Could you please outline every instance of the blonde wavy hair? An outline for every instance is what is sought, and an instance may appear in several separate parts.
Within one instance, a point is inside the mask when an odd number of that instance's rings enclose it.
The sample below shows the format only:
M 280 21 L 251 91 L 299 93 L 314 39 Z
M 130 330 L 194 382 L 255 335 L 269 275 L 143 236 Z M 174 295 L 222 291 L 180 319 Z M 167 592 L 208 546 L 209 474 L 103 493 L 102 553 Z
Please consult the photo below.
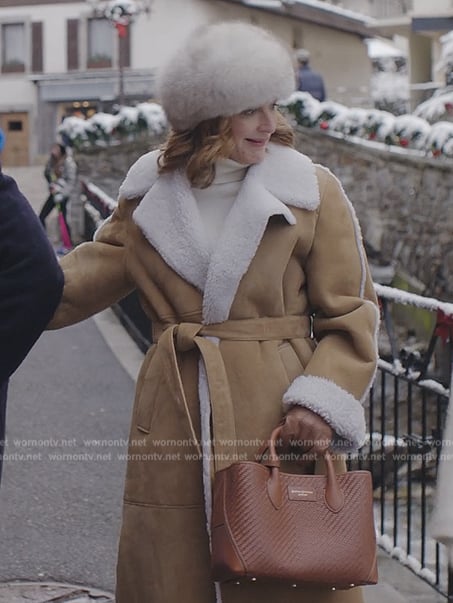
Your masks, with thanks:
M 184 169 L 192 186 L 199 188 L 207 188 L 213 181 L 215 177 L 215 163 L 221 158 L 229 158 L 234 149 L 230 117 L 218 117 L 204 121 L 191 130 L 177 131 L 171 130 L 158 158 L 159 174 L 168 173 L 178 169 Z M 275 132 L 271 136 L 271 141 L 285 146 L 294 147 L 294 135 L 293 130 L 281 113 L 277 111 L 277 124 Z

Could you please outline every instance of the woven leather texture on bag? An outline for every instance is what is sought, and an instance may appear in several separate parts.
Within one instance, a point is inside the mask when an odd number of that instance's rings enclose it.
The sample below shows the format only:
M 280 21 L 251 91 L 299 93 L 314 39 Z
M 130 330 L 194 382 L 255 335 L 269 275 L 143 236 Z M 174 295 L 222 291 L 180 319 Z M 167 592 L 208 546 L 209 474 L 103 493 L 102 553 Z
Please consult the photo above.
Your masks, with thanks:
M 252 461 L 234 464 L 216 474 L 212 528 L 213 546 L 213 573 L 215 579 L 222 581 L 238 578 L 241 574 L 249 578 L 282 580 L 292 583 L 307 583 L 324 584 L 341 588 L 348 588 L 354 585 L 377 583 L 376 552 L 376 540 L 373 517 L 371 475 L 366 471 L 353 471 L 336 476 L 345 496 L 345 504 L 339 512 L 333 512 L 326 505 L 324 494 L 327 477 L 323 475 L 303 475 L 280 473 L 284 503 L 279 510 L 275 509 L 267 493 L 268 468 Z M 302 492 L 303 500 L 290 500 L 288 493 L 290 487 Z M 241 564 L 232 563 L 229 555 L 222 552 L 224 548 L 233 550 Z M 231 542 L 224 546 L 226 537 Z

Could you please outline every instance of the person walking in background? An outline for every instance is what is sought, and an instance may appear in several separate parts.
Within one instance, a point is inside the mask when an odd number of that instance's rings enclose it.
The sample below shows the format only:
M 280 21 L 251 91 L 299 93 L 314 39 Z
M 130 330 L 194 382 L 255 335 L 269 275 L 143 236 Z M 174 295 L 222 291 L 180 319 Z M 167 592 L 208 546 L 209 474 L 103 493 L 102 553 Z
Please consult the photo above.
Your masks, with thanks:
M 5 146 L 6 141 L 6 137 L 4 132 L 2 128 L 0 126 L 0 162 L 1 160 L 2 152 Z
M 293 148 L 294 133 L 276 104 L 295 91 L 293 60 L 284 45 L 263 28 L 240 22 L 208 24 L 194 32 L 159 74 L 157 92 L 172 128 L 162 148 L 145 154 L 132 166 L 120 188 L 118 206 L 91 241 L 82 244 L 60 260 L 66 278 L 63 299 L 48 328 L 60 328 L 85 319 L 137 289 L 152 326 L 154 343 L 146 355 L 138 380 L 131 426 L 115 599 L 117 603 L 215 603 L 362 603 L 360 587 L 344 591 L 306 585 L 294 589 L 284 585 L 248 581 L 213 585 L 210 566 L 211 477 L 216 469 L 216 455 L 211 442 L 219 442 L 225 424 L 235 424 L 234 446 L 226 450 L 227 457 L 255 460 L 261 443 L 266 442 L 273 428 L 282 421 L 281 440 L 286 447 L 297 442 L 299 452 L 323 453 L 330 445 L 334 451 L 358 450 L 365 438 L 363 401 L 372 383 L 377 365 L 377 329 L 379 314 L 355 213 L 336 176 Z M 337 470 L 345 471 L 345 461 L 338 459 Z
M 323 77 L 317 72 L 312 70 L 309 64 L 310 58 L 310 54 L 308 50 L 302 48 L 297 50 L 295 54 L 298 65 L 297 70 L 297 80 L 298 84 L 297 87 L 299 91 L 304 91 L 309 93 L 320 102 L 324 101 L 326 97 L 325 87 Z
M 68 203 L 76 182 L 77 172 L 77 167 L 70 149 L 64 145 L 59 143 L 54 143 L 51 148 L 51 152 L 45 167 L 44 175 L 48 183 L 49 194 L 39 214 L 39 218 L 45 229 L 46 227 L 46 219 L 53 209 L 57 207 L 63 220 L 62 231 L 63 245 L 70 246 L 70 228 L 67 217 Z M 65 229 L 69 237 L 69 241 L 65 241 Z
M 5 422 L 8 379 L 17 368 L 45 328 L 60 300 L 63 288 L 63 275 L 51 246 L 32 207 L 20 192 L 14 180 L 0 171 L 0 480 L 5 436 Z

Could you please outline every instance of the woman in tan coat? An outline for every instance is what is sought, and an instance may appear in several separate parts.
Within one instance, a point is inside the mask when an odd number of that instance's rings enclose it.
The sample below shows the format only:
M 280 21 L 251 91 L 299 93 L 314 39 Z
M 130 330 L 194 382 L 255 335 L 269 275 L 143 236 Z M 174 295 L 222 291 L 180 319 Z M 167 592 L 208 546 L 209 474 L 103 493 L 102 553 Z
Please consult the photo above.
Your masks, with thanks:
M 153 345 L 147 353 L 138 379 L 131 429 L 118 567 L 117 603 L 352 603 L 362 602 L 360 588 L 342 592 L 308 587 L 293 589 L 263 584 L 213 585 L 210 573 L 210 545 L 211 473 L 238 457 L 253 459 L 275 425 L 286 416 L 282 434 L 284 446 L 297 440 L 299 451 L 321 452 L 328 446 L 339 451 L 357 450 L 365 438 L 363 402 L 375 374 L 378 313 L 356 216 L 336 177 L 292 148 L 292 131 L 275 105 L 294 90 L 294 72 L 289 54 L 275 38 L 258 27 L 236 22 L 207 26 L 193 34 L 160 74 L 159 95 L 172 128 L 164 148 L 144 155 L 131 167 L 121 187 L 117 209 L 96 234 L 94 242 L 83 244 L 61 261 L 65 275 L 64 297 L 51 326 L 55 329 L 84 319 L 137 289 L 153 327 Z

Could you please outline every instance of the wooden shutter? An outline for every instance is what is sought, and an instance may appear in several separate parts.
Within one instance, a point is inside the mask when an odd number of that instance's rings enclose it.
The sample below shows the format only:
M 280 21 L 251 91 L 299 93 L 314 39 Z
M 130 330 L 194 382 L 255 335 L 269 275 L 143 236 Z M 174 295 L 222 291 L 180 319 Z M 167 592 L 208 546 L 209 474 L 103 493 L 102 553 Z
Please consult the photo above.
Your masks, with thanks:
M 32 72 L 37 73 L 43 73 L 43 22 L 33 22 L 31 26 L 32 51 L 31 64 L 31 68 Z
M 75 70 L 79 69 L 79 19 L 67 19 L 67 70 Z
M 126 35 L 123 37 L 119 37 L 120 66 L 125 67 L 130 67 L 130 54 L 131 56 L 130 47 L 131 49 L 130 36 L 131 27 L 129 24 L 125 31 Z

